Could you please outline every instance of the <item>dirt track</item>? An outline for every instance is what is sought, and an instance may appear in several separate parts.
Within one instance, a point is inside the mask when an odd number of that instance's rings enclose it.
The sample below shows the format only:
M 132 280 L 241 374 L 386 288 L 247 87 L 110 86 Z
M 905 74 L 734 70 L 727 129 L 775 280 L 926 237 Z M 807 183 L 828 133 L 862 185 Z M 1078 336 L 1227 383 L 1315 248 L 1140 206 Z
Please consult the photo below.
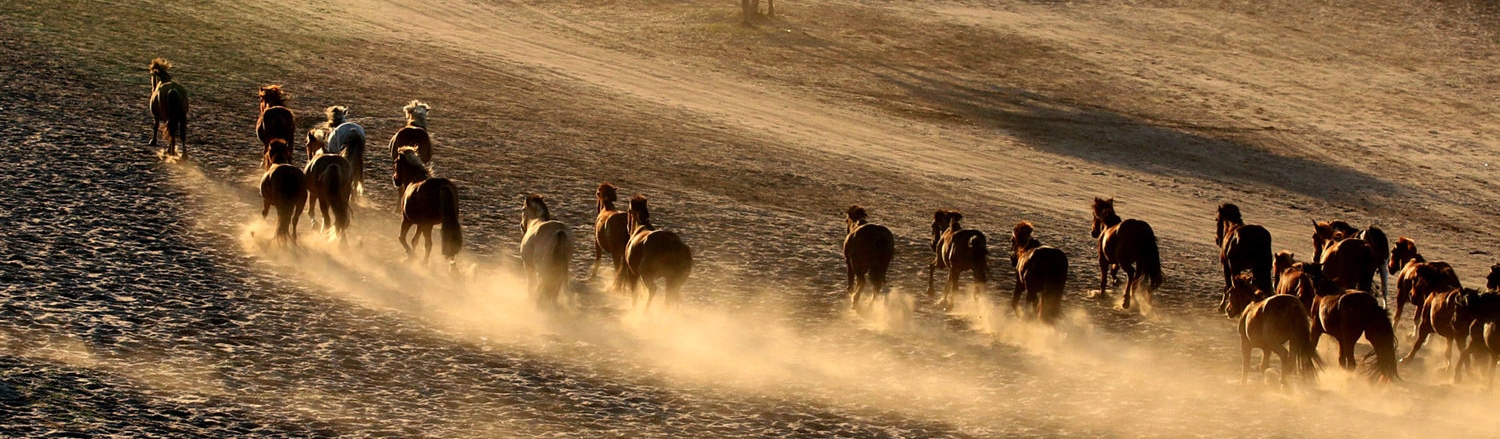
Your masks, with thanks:
M 627 5 L 581 1 L 539 3 L 434 1 L 416 9 L 393 2 L 156 4 L 145 8 L 52 1 L 8 5 L 0 19 L 4 65 L 1 139 L 19 167 L 0 178 L 5 289 L 0 294 L 0 413 L 0 432 L 35 437 L 53 431 L 196 435 L 481 437 L 604 434 L 612 436 L 1186 436 L 1244 424 L 1244 435 L 1356 435 L 1355 425 L 1397 436 L 1470 436 L 1494 429 L 1483 408 L 1493 397 L 1468 386 L 1452 387 L 1429 361 L 1403 366 L 1406 384 L 1369 389 L 1357 378 L 1329 372 L 1316 388 L 1283 395 L 1238 383 L 1238 358 L 1229 323 L 1208 313 L 1217 297 L 1211 207 L 1232 200 L 1277 237 L 1276 247 L 1307 252 L 1307 218 L 1345 218 L 1418 239 L 1426 256 L 1453 262 L 1466 283 L 1480 284 L 1496 247 L 1493 175 L 1486 164 L 1496 148 L 1495 36 L 1476 11 L 1399 2 L 1316 6 L 1309 15 L 1288 4 L 1234 5 L 818 2 L 784 4 L 780 20 L 744 29 L 719 5 L 652 2 Z M 324 105 L 348 104 L 379 146 L 398 125 L 398 106 L 414 97 L 432 102 L 438 173 L 462 182 L 467 245 L 461 278 L 401 260 L 385 164 L 372 159 L 367 206 L 359 210 L 349 247 L 332 246 L 310 231 L 301 253 L 265 248 L 266 225 L 255 216 L 254 85 L 287 83 L 304 129 Z M 682 315 L 642 316 L 575 269 L 579 303 L 563 317 L 531 312 L 512 270 L 520 193 L 542 192 L 582 237 L 593 212 L 592 187 L 604 179 L 651 197 L 658 224 L 682 232 L 700 260 Z M 1116 195 L 1122 215 L 1149 220 L 1162 238 L 1168 280 L 1153 320 L 1081 298 L 1097 281 L 1085 207 L 1094 195 Z M 990 300 L 950 316 L 935 312 L 921 290 L 929 212 L 938 206 L 962 209 L 995 246 Z M 1000 250 L 1010 224 L 1034 221 L 1044 242 L 1066 249 L 1073 263 L 1067 321 L 1056 334 L 1016 322 L 1000 313 L 1012 275 Z M 899 235 L 894 305 L 868 316 L 843 312 L 839 211 L 857 201 Z M 145 60 L 169 57 L 194 94 L 189 162 L 163 165 L 145 146 Z M 145 23 L 170 39 L 135 33 Z

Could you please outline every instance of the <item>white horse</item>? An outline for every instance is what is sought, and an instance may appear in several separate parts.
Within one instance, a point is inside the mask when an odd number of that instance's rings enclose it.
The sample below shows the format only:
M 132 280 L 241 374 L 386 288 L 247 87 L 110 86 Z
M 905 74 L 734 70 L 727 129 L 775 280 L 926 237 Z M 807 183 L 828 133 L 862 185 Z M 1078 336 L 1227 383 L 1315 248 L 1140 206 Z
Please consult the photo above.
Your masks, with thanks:
M 537 300 L 537 307 L 541 308 L 544 304 L 556 306 L 559 293 L 568 281 L 568 267 L 573 250 L 573 239 L 568 227 L 560 221 L 553 220 L 543 198 L 539 195 L 532 194 L 525 199 L 521 224 L 524 234 L 521 245 L 522 262 L 527 278 L 529 295 Z
M 364 154 L 366 146 L 366 137 L 363 127 L 355 123 L 346 121 L 349 111 L 347 107 L 335 105 L 326 108 L 328 120 L 309 130 L 307 135 L 308 141 L 307 153 L 310 160 L 319 154 L 340 155 L 349 161 L 353 171 L 354 194 L 363 195 L 363 186 Z

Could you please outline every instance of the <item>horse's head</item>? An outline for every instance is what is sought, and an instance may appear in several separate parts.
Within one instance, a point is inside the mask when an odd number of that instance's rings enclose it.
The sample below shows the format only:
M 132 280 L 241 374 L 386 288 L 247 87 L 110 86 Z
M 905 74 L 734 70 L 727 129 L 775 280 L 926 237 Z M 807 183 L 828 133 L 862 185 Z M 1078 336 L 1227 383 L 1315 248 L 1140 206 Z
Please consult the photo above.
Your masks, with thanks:
M 411 100 L 403 109 L 409 126 L 415 126 L 427 129 L 427 116 L 430 110 L 430 106 L 418 100 Z
M 1418 252 L 1414 241 L 1406 237 L 1399 237 L 1391 250 L 1391 257 L 1387 268 L 1389 272 L 1394 273 L 1398 271 L 1408 262 L 1418 257 Z
M 265 162 L 268 164 L 290 164 L 292 155 L 291 147 L 285 139 L 275 138 L 268 142 L 265 152 Z
M 1314 230 L 1312 237 L 1315 250 L 1313 260 L 1320 260 L 1323 252 L 1335 239 L 1335 229 L 1331 226 L 1330 222 L 1319 222 L 1315 220 L 1311 220 Z
M 1231 285 L 1226 291 L 1227 299 L 1225 310 L 1226 315 L 1231 318 L 1238 318 L 1250 304 L 1262 297 L 1263 294 L 1267 294 L 1256 289 L 1254 285 L 1251 277 L 1242 274 L 1234 277 L 1232 280 Z
M 326 149 L 327 146 L 325 134 L 318 129 L 311 129 L 306 134 L 305 150 L 314 152 Z
M 162 58 L 154 58 L 148 68 L 152 81 L 152 85 L 154 91 L 161 83 L 171 82 L 171 77 L 168 71 L 172 65 L 170 62 Z
M 1273 257 L 1273 269 L 1275 274 L 1279 275 L 1296 263 L 1294 254 L 1289 251 L 1282 251 L 1276 253 Z
M 1224 237 L 1228 232 L 1229 226 L 1234 225 L 1241 225 L 1243 222 L 1239 208 L 1235 204 L 1229 203 L 1224 203 L 1218 206 L 1216 220 L 1217 224 L 1216 245 L 1222 246 Z
M 601 203 L 612 203 L 617 200 L 617 188 L 609 182 L 604 182 L 599 185 L 596 190 L 596 199 Z
M 866 210 L 862 206 L 856 205 L 851 205 L 846 211 L 846 227 L 849 232 L 851 232 L 860 225 L 865 223 L 868 217 Z
M 430 171 L 421 160 L 415 147 L 404 147 L 398 150 L 397 155 L 393 162 L 394 171 L 392 179 L 394 185 L 401 189 L 409 184 L 420 182 L 430 177 Z
M 260 110 L 263 111 L 268 108 L 279 106 L 286 106 L 286 101 L 289 96 L 283 89 L 281 85 L 268 85 L 259 87 L 258 95 L 260 102 Z
M 349 113 L 348 107 L 338 105 L 326 107 L 325 112 L 328 118 L 328 127 L 337 127 L 345 122 Z
M 534 221 L 551 221 L 550 212 L 543 197 L 537 194 L 530 194 L 524 200 L 521 223 L 522 233 L 526 231 L 529 224 Z
M 637 195 L 630 200 L 627 212 L 627 227 L 633 235 L 637 229 L 643 227 L 649 230 L 653 228 L 650 222 L 650 214 L 647 199 L 642 195 Z
M 1012 266 L 1015 267 L 1018 263 L 1019 257 L 1022 252 L 1032 247 L 1034 240 L 1033 236 L 1034 228 L 1032 224 L 1025 221 L 1017 223 L 1014 227 L 1011 239 L 1012 248 L 1011 257 Z
M 1113 197 L 1106 199 L 1095 197 L 1092 208 L 1093 216 L 1093 221 L 1091 229 L 1091 236 L 1094 238 L 1099 238 L 1103 230 L 1107 227 L 1118 223 L 1120 220 L 1114 209 L 1114 201 Z
M 1491 291 L 1500 292 L 1500 264 L 1496 264 L 1491 267 L 1490 273 L 1487 276 L 1487 283 L 1486 288 Z

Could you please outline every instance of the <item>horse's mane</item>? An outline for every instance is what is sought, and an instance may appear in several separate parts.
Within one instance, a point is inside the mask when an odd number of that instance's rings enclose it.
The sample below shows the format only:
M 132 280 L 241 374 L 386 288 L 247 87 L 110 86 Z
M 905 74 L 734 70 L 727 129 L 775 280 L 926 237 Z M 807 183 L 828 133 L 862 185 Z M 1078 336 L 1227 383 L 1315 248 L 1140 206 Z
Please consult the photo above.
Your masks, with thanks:
M 1229 203 L 1223 203 L 1218 208 L 1218 220 L 1225 221 L 1235 224 L 1242 224 L 1243 222 L 1240 210 L 1235 204 Z
M 325 112 L 328 118 L 328 127 L 336 127 L 344 123 L 348 114 L 348 108 L 340 105 L 335 105 L 326 108 Z
M 1106 225 L 1113 226 L 1121 221 L 1120 217 L 1114 212 L 1114 198 L 1103 199 L 1095 197 L 1092 208 L 1095 215 L 1104 221 Z
M 267 150 L 265 154 L 266 163 L 290 163 L 291 149 L 289 144 L 285 139 L 277 138 L 273 138 L 267 144 Z
M 149 70 L 161 83 L 171 82 L 171 76 L 168 71 L 172 66 L 171 62 L 163 58 L 156 58 L 151 61 L 149 68 Z
M 267 85 L 260 87 L 258 95 L 261 101 L 270 107 L 281 106 L 286 106 L 286 101 L 290 95 L 284 91 L 281 85 Z
M 398 171 L 403 168 L 410 170 L 410 172 L 416 172 L 421 176 L 417 180 L 430 179 L 431 171 L 421 160 L 415 147 L 403 147 L 398 150 L 398 163 L 406 165 L 404 166 L 397 166 Z
M 1273 266 L 1277 268 L 1277 273 L 1292 267 L 1296 262 L 1294 253 L 1287 251 L 1276 252 L 1273 258 Z
M 639 227 L 644 227 L 649 230 L 654 228 L 650 222 L 650 214 L 646 198 L 642 195 L 637 195 L 629 201 L 628 214 Z
M 1016 224 L 1013 229 L 1013 237 L 1019 245 L 1020 249 L 1027 250 L 1040 246 L 1039 241 L 1032 237 L 1034 230 L 1032 223 L 1025 221 L 1021 221 Z
M 600 202 L 611 203 L 617 200 L 617 188 L 609 182 L 604 182 L 599 185 L 596 191 L 596 197 Z
M 525 200 L 525 205 L 536 205 L 540 213 L 540 217 L 538 219 L 542 221 L 550 221 L 551 219 L 550 212 L 546 203 L 541 195 L 535 194 L 529 194 Z
M 860 222 L 865 220 L 868 216 L 867 211 L 861 206 L 857 205 L 853 205 L 846 210 L 846 216 L 849 221 Z
M 413 100 L 402 108 L 406 116 L 408 125 L 419 127 L 426 129 L 427 125 L 427 115 L 430 109 L 429 105 L 418 100 Z
M 1500 263 L 1491 266 L 1491 270 L 1487 277 L 1487 289 L 1494 290 L 1500 286 Z

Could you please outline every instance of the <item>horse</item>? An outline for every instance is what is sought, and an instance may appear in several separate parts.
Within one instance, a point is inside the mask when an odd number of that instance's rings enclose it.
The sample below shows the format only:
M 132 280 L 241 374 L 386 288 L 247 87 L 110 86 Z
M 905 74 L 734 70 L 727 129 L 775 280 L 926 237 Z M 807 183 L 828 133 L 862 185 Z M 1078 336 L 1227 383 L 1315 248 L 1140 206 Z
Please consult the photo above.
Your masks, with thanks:
M 418 237 L 426 236 L 423 263 L 427 262 L 432 246 L 432 230 L 435 225 L 442 224 L 442 252 L 449 264 L 450 270 L 454 268 L 455 258 L 462 246 L 462 229 L 458 207 L 457 185 L 445 178 L 431 176 L 431 171 L 421 160 L 415 148 L 402 148 L 394 162 L 395 171 L 392 178 L 393 184 L 403 191 L 399 208 L 402 213 L 402 225 L 399 239 L 410 259 Z M 407 232 L 412 225 L 419 227 L 409 246 L 406 241 Z
M 326 154 L 337 154 L 348 160 L 352 169 L 352 180 L 355 193 L 363 194 L 363 185 L 364 155 L 366 143 L 366 137 L 363 127 L 355 123 L 346 121 L 349 111 L 347 107 L 335 105 L 325 109 L 328 120 L 309 130 L 307 134 L 307 155 L 310 162 L 321 151 Z
M 1012 310 L 1026 316 L 1033 317 L 1048 325 L 1054 323 L 1060 315 L 1060 306 L 1068 273 L 1068 262 L 1066 254 L 1060 249 L 1042 245 L 1033 235 L 1034 228 L 1031 223 L 1022 221 L 1014 226 L 1011 238 L 1011 264 L 1017 274 L 1017 280 L 1011 303 Z M 1023 313 L 1017 308 L 1022 291 L 1026 293 L 1027 312 Z
M 616 280 L 616 289 L 630 291 L 632 299 L 632 307 L 636 305 L 638 284 L 645 283 L 648 293 L 645 309 L 649 309 L 657 291 L 656 278 L 665 278 L 664 306 L 676 306 L 680 304 L 680 291 L 691 272 L 693 263 L 691 250 L 676 233 L 668 230 L 658 230 L 651 223 L 647 198 L 637 195 L 631 199 L 626 213 L 631 236 L 625 251 L 625 269 Z
M 1500 358 L 1500 294 L 1490 291 L 1486 291 L 1471 298 L 1469 302 L 1469 313 L 1473 320 L 1469 327 L 1469 344 L 1460 357 L 1459 368 L 1472 367 L 1472 358 L 1482 358 L 1481 365 L 1488 381 L 1487 387 L 1493 387 L 1494 369 L 1496 361 Z M 1455 378 L 1462 378 L 1461 374 Z
M 1311 320 L 1306 307 L 1293 296 L 1274 294 L 1253 285 L 1253 278 L 1240 275 L 1231 280 L 1231 286 L 1225 290 L 1226 302 L 1224 311 L 1227 316 L 1238 319 L 1237 330 L 1240 336 L 1242 356 L 1242 383 L 1247 381 L 1251 366 L 1252 351 L 1259 348 L 1262 353 L 1260 370 L 1268 369 L 1270 357 L 1273 353 L 1282 360 L 1280 386 L 1287 386 L 1287 375 L 1297 375 L 1307 379 L 1313 379 L 1323 362 L 1317 353 L 1310 330 Z
M 264 173 L 261 181 L 260 192 L 263 201 L 262 218 L 267 216 L 271 207 L 276 207 L 278 218 L 275 240 L 284 243 L 296 244 L 297 236 L 297 225 L 307 194 L 304 172 L 296 167 L 290 165 L 292 153 L 290 147 L 285 140 L 277 138 L 269 141 L 263 162 L 270 164 Z
M 1373 295 L 1362 291 L 1344 289 L 1323 274 L 1320 263 L 1303 264 L 1304 274 L 1310 277 L 1317 289 L 1317 294 L 1309 310 L 1312 320 L 1310 338 L 1315 349 L 1323 333 L 1333 336 L 1338 343 L 1338 357 L 1340 366 L 1347 370 L 1354 370 L 1358 363 L 1353 353 L 1358 340 L 1362 336 L 1373 346 L 1373 352 L 1365 357 L 1374 356 L 1374 361 L 1367 375 L 1374 381 L 1389 382 L 1399 380 L 1396 357 L 1394 328 L 1388 315 Z
M 976 303 L 987 281 L 988 257 L 987 238 L 982 232 L 975 230 L 966 230 L 959 224 L 963 216 L 959 211 L 949 210 L 937 210 L 933 215 L 931 248 L 936 254 L 935 260 L 928 266 L 929 282 L 927 293 L 930 297 L 933 293 L 934 272 L 936 268 L 946 268 L 948 273 L 943 296 L 938 303 L 945 311 L 952 310 L 953 304 L 951 296 L 957 285 L 960 274 L 970 270 L 975 278 L 970 295 Z
M 1355 289 L 1361 291 L 1372 291 L 1372 280 L 1374 275 L 1381 270 L 1374 254 L 1373 247 L 1365 240 L 1347 235 L 1345 230 L 1327 223 L 1314 223 L 1315 229 L 1314 239 L 1315 261 L 1321 264 L 1325 275 L 1345 289 Z
M 423 163 L 430 163 L 432 154 L 432 143 L 427 127 L 427 116 L 430 108 L 427 104 L 417 100 L 413 100 L 402 108 L 407 120 L 407 125 L 397 131 L 391 139 L 389 146 L 393 158 L 397 157 L 399 149 L 406 147 L 412 147 L 418 150 L 419 156 Z
M 1388 236 L 1378 227 L 1373 225 L 1363 230 L 1356 229 L 1345 221 L 1334 220 L 1327 222 L 1312 221 L 1314 228 L 1313 240 L 1315 249 L 1314 256 L 1315 261 L 1322 262 L 1322 258 L 1334 243 L 1347 239 L 1357 239 L 1365 243 L 1370 253 L 1369 263 L 1373 264 L 1369 276 L 1373 277 L 1378 275 L 1381 283 L 1382 302 L 1388 304 L 1388 280 L 1391 270 L 1386 267 L 1391 257 Z M 1353 288 L 1367 280 L 1363 279 L 1355 283 L 1346 283 L 1346 288 Z M 1370 288 L 1360 287 L 1365 291 L 1374 291 Z
M 173 66 L 170 62 L 160 57 L 152 60 L 148 70 L 151 76 L 152 90 L 149 101 L 149 109 L 153 117 L 152 136 L 148 146 L 156 146 L 158 142 L 158 134 L 162 132 L 163 123 L 165 124 L 168 143 L 167 155 L 182 156 L 186 145 L 186 133 L 187 115 L 189 108 L 189 96 L 186 87 L 173 81 L 168 70 Z
M 851 309 L 856 309 L 860 298 L 867 285 L 873 284 L 873 290 L 870 294 L 872 304 L 876 296 L 883 297 L 887 273 L 894 254 L 894 236 L 888 228 L 882 225 L 867 223 L 868 214 L 865 209 L 858 205 L 853 205 L 845 211 L 846 238 L 843 244 L 843 254 L 846 265 L 847 290 L 851 298 Z
M 1467 341 L 1474 318 L 1469 305 L 1478 295 L 1478 291 L 1470 288 L 1453 288 L 1446 290 L 1433 292 L 1427 296 L 1420 317 L 1416 335 L 1411 350 L 1401 361 L 1408 362 L 1414 359 L 1430 335 L 1435 333 L 1447 339 L 1447 349 L 1445 353 L 1446 366 L 1450 367 L 1454 365 L 1452 358 L 1455 344 L 1461 353 L 1467 349 Z M 1458 380 L 1458 369 L 1454 368 L 1455 380 Z M 1430 276 L 1442 276 L 1435 273 Z
M 1147 299 L 1150 292 L 1158 289 L 1163 280 L 1158 243 L 1154 232 L 1148 223 L 1134 219 L 1122 219 L 1115 212 L 1113 198 L 1101 199 L 1096 197 L 1092 206 L 1093 214 L 1091 237 L 1098 239 L 1098 251 L 1101 274 L 1099 297 L 1105 297 L 1109 278 L 1109 271 L 1113 266 L 1122 269 L 1127 273 L 1127 284 L 1123 297 L 1122 308 L 1129 309 L 1132 297 L 1142 281 L 1147 281 Z M 1143 300 L 1149 308 L 1149 300 Z
M 572 236 L 567 226 L 561 222 L 553 219 L 543 197 L 533 193 L 525 198 L 521 218 L 521 226 L 523 233 L 521 244 L 522 267 L 527 276 L 528 291 L 536 301 L 536 306 L 540 309 L 545 305 L 556 307 L 560 291 L 568 284 L 568 267 L 574 247 Z
M 1462 288 L 1461 283 L 1450 264 L 1443 262 L 1427 262 L 1418 251 L 1414 241 L 1406 237 L 1400 237 L 1391 251 L 1391 259 L 1389 263 L 1389 271 L 1397 273 L 1396 277 L 1398 289 L 1395 321 L 1399 322 L 1406 304 L 1411 303 L 1416 307 L 1414 325 L 1419 324 L 1426 298 L 1433 291 Z M 1433 269 L 1445 276 L 1424 282 L 1419 282 L 1420 274 Z
M 1219 306 L 1221 311 L 1228 300 L 1228 291 L 1232 286 L 1232 278 L 1239 273 L 1247 270 L 1251 271 L 1255 287 L 1268 293 L 1274 292 L 1273 279 L 1272 240 L 1269 231 L 1261 225 L 1247 225 L 1242 221 L 1240 210 L 1235 204 L 1225 203 L 1218 206 L 1216 220 L 1217 224 L 1216 243 L 1221 248 L 1220 259 L 1224 273 L 1225 291 Z
M 1317 294 L 1311 277 L 1307 275 L 1305 269 L 1306 263 L 1296 262 L 1291 252 L 1284 251 L 1276 254 L 1274 258 L 1274 264 L 1278 280 L 1276 294 L 1292 296 L 1297 298 L 1306 307 L 1310 309 Z
M 259 88 L 259 115 L 256 125 L 257 138 L 261 141 L 264 149 L 268 149 L 269 142 L 273 139 L 294 139 L 295 129 L 295 114 L 285 105 L 289 95 L 283 90 L 281 85 L 267 85 Z M 262 167 L 266 168 L 271 164 L 263 161 Z
M 353 192 L 353 179 L 354 169 L 350 161 L 339 155 L 320 153 L 309 160 L 304 169 L 306 177 L 308 215 L 311 220 L 314 216 L 315 203 L 322 215 L 321 229 L 327 231 L 331 229 L 336 237 L 342 237 L 349 224 L 351 212 L 350 202 Z M 330 209 L 333 213 L 330 222 Z
M 590 281 L 595 277 L 603 253 L 608 253 L 611 257 L 616 276 L 620 276 L 624 264 L 625 250 L 630 238 L 626 213 L 615 209 L 614 203 L 617 199 L 617 187 L 607 182 L 600 184 L 596 190 L 596 216 L 594 238 L 594 260 L 590 273 Z
M 1486 287 L 1488 291 L 1500 293 L 1500 264 L 1492 265 L 1491 270 L 1486 279 L 1487 280 Z

